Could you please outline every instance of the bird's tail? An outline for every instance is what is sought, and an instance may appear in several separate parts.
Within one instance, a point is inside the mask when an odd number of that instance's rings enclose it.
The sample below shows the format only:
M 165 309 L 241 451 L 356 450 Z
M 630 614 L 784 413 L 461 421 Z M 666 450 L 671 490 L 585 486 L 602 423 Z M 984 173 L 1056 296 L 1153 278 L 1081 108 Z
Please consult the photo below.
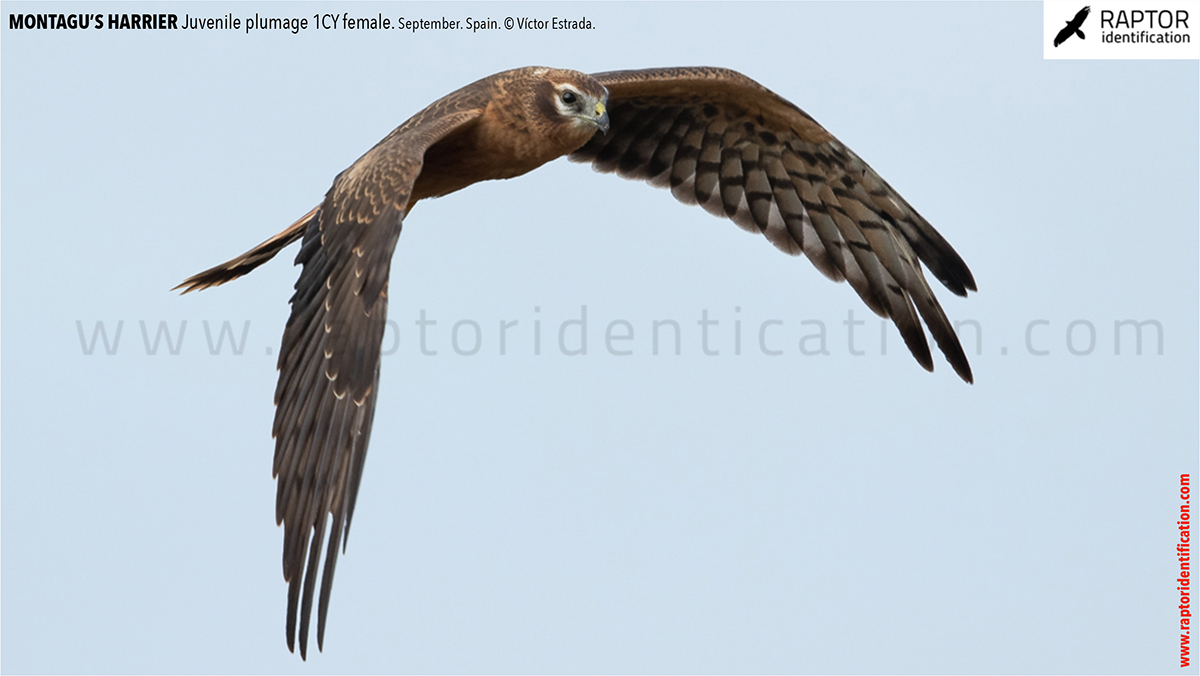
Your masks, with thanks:
M 1076 29 L 1075 33 L 1082 41 L 1082 39 L 1086 39 L 1083 31 L 1079 29 Z
M 250 272 L 255 268 L 271 259 L 285 247 L 302 237 L 309 223 L 315 218 L 320 207 L 318 206 L 309 212 L 283 231 L 274 236 L 245 253 L 233 259 L 190 277 L 172 290 L 183 289 L 182 293 L 214 287 L 233 280 Z

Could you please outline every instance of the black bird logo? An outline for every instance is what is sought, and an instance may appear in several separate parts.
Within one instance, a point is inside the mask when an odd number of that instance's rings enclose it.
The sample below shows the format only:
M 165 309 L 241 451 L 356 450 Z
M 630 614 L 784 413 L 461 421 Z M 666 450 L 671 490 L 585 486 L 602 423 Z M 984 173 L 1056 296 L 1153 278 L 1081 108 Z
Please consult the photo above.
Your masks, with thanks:
M 1090 6 L 1085 6 L 1075 15 L 1073 19 L 1067 22 L 1065 27 L 1059 31 L 1054 40 L 1053 46 L 1057 47 L 1073 35 L 1077 35 L 1082 40 L 1086 37 L 1080 28 L 1090 13 Z

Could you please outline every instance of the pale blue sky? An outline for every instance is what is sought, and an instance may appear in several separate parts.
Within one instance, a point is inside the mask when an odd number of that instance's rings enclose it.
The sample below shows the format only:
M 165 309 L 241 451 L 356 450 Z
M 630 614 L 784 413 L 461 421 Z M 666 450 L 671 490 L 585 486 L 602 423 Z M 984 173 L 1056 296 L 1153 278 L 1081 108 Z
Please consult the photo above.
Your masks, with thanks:
M 584 32 L 233 32 L 1 31 L 2 79 L 2 663 L 4 672 L 1178 672 L 1175 530 L 1179 474 L 1197 471 L 1200 196 L 1197 62 L 1043 62 L 1041 4 L 236 4 L 5 4 L 2 13 L 82 11 L 304 16 L 330 11 L 427 18 L 587 16 L 596 29 Z M 923 372 L 892 331 L 881 355 L 880 323 L 846 286 L 665 192 L 560 161 L 514 181 L 481 185 L 413 210 L 394 258 L 390 310 L 400 341 L 384 360 L 378 413 L 348 551 L 338 566 L 324 650 L 303 663 L 284 647 L 285 597 L 271 470 L 274 358 L 295 278 L 294 249 L 238 283 L 182 298 L 168 290 L 187 276 L 249 249 L 316 205 L 337 173 L 404 119 L 448 91 L 499 70 L 536 63 L 592 71 L 668 65 L 715 65 L 738 69 L 802 107 L 870 163 L 946 236 L 972 268 L 981 292 L 963 300 L 938 287 L 948 315 L 982 327 L 982 353 L 966 340 L 977 383 L 965 386 L 937 354 L 935 374 Z M 588 354 L 563 356 L 557 332 L 587 306 Z M 1131 319 L 1162 325 L 1163 354 L 1149 328 L 1139 357 L 1130 328 L 1115 355 L 1114 322 Z M 681 355 L 653 354 L 653 322 L 672 319 L 682 326 Z M 141 321 L 152 339 L 159 322 L 185 331 L 177 353 L 147 354 Z M 606 351 L 604 328 L 621 319 L 634 328 L 628 357 Z M 457 355 L 450 331 L 462 320 L 480 325 L 479 353 Z M 243 350 L 212 355 L 205 336 L 228 320 Z M 113 355 L 84 349 L 98 322 L 121 336 Z M 804 356 L 799 340 L 823 324 L 829 355 Z M 716 324 L 705 356 L 697 323 L 706 313 Z M 505 355 L 499 353 L 499 323 L 515 320 Z M 425 356 L 414 322 L 432 318 Z M 849 352 L 847 313 L 863 323 Z M 461 325 L 458 348 L 471 351 L 472 325 Z M 542 354 L 533 354 L 534 322 L 541 323 Z

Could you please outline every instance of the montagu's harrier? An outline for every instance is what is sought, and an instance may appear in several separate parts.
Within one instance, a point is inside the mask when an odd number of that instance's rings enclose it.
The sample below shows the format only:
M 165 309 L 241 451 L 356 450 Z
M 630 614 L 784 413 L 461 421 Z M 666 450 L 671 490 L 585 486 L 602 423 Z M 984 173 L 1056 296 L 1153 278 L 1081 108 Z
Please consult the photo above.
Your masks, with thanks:
M 251 271 L 294 241 L 303 239 L 296 263 L 302 264 L 279 354 L 273 432 L 276 442 L 273 471 L 277 478 L 276 520 L 284 525 L 283 570 L 288 585 L 287 642 L 293 651 L 298 621 L 301 655 L 305 656 L 315 584 L 328 515 L 332 517 L 319 600 L 317 638 L 321 647 L 339 543 L 350 526 L 375 408 L 391 258 L 405 217 L 418 200 L 446 195 L 481 181 L 517 177 L 561 156 L 669 189 L 678 200 L 706 209 L 766 238 L 789 255 L 805 254 L 826 277 L 847 281 L 873 311 L 893 320 L 918 363 L 932 371 L 933 365 L 921 318 L 958 375 L 970 383 L 971 369 L 954 331 L 925 278 L 919 261 L 958 296 L 976 288 L 971 272 L 945 239 L 868 165 L 800 109 L 738 72 L 714 68 L 673 68 L 588 74 L 531 66 L 489 76 L 443 97 L 409 119 L 336 177 L 322 202 L 290 227 L 237 258 L 187 279 L 180 287 L 188 291 L 219 285 Z

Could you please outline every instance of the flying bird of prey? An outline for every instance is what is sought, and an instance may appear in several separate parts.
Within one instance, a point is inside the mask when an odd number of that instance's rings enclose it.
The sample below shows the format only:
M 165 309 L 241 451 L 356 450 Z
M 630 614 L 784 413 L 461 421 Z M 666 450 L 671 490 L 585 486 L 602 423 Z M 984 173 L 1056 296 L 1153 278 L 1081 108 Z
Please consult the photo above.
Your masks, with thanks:
M 1058 32 L 1052 46 L 1057 47 L 1073 35 L 1077 35 L 1081 40 L 1085 39 L 1085 35 L 1081 29 L 1082 25 L 1090 13 L 1090 6 L 1084 6 L 1071 20 L 1066 22 L 1066 26 Z
M 239 257 L 187 279 L 178 287 L 189 291 L 216 286 L 246 274 L 295 241 L 303 240 L 295 263 L 302 264 L 278 358 L 273 475 L 277 477 L 276 521 L 284 525 L 283 571 L 288 584 L 287 643 L 294 650 L 297 630 L 304 658 L 327 517 L 332 516 L 318 606 L 317 646 L 321 648 L 338 548 L 349 531 L 376 404 L 391 258 L 405 218 L 419 200 L 446 195 L 481 181 L 517 177 L 561 156 L 669 189 L 677 199 L 729 219 L 792 255 L 804 254 L 828 278 L 847 281 L 872 311 L 894 321 L 913 356 L 927 370 L 934 369 L 921 318 L 958 376 L 971 383 L 970 366 L 953 329 L 924 276 L 921 263 L 955 295 L 977 288 L 967 265 L 940 234 L 860 158 L 799 108 L 738 72 L 715 68 L 670 68 L 588 74 L 567 70 L 531 67 L 498 73 L 450 93 L 407 120 L 335 178 L 321 203 L 283 231 Z

